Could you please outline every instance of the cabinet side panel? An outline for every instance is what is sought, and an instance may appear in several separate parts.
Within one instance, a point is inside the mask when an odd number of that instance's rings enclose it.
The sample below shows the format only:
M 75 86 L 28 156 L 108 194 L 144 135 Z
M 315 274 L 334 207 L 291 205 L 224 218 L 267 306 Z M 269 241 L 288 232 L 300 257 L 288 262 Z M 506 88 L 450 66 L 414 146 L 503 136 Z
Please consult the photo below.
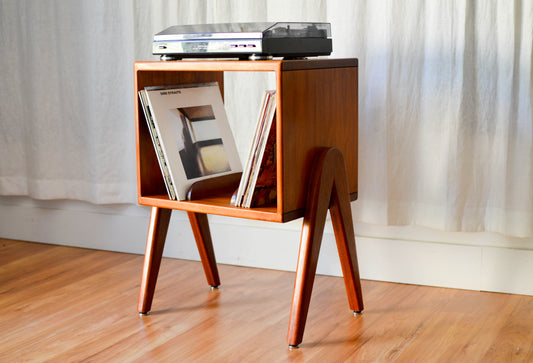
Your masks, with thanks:
M 137 70 L 135 73 L 135 89 L 137 152 L 137 168 L 138 196 L 166 195 L 167 194 L 162 175 L 142 108 L 139 101 L 137 92 L 142 89 L 149 86 L 159 86 L 189 84 L 197 83 L 218 82 L 223 96 L 223 72 L 202 72 L 180 71 L 157 71 L 149 70 L 145 71 Z
M 282 90 L 282 125 L 281 130 L 283 197 L 283 214 L 288 214 L 305 207 L 305 200 L 313 156 L 313 150 L 320 147 L 338 147 L 344 155 L 347 170 L 350 193 L 357 193 L 358 143 L 358 80 L 357 67 L 346 67 L 300 71 L 290 71 L 282 72 L 281 86 Z

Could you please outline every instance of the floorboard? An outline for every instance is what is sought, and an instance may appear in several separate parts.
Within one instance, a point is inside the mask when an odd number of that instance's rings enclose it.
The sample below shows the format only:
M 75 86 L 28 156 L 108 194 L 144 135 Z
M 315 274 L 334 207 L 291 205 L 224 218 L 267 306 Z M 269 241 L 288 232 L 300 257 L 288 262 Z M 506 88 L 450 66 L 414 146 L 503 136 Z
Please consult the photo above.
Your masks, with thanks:
M 364 314 L 354 317 L 349 309 L 342 278 L 322 276 L 316 278 L 304 339 L 299 349 L 287 349 L 286 338 L 295 273 L 219 265 L 222 284 L 219 290 L 208 288 L 200 262 L 163 258 L 152 313 L 147 316 L 137 315 L 136 308 L 143 256 L 0 239 L 0 362 L 33 361 L 73 362 L 78 361 L 111 362 L 167 362 L 171 361 L 202 362 L 361 362 L 388 361 L 423 362 L 533 362 L 533 297 L 366 281 L 362 281 L 365 304 Z

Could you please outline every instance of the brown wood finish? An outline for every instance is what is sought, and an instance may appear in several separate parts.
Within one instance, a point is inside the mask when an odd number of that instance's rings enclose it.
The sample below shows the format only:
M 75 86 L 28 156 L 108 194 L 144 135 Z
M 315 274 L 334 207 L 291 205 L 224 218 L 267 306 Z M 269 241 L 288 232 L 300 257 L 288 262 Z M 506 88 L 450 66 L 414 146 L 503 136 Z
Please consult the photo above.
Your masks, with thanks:
M 287 340 L 289 345 L 293 347 L 297 346 L 302 342 L 313 286 L 327 212 L 331 205 L 331 215 L 338 247 L 350 308 L 354 311 L 361 312 L 363 308 L 363 301 L 358 269 L 354 235 L 349 198 L 346 170 L 342 154 L 337 148 L 325 148 L 316 151 L 309 186 L 306 209 L 303 224 L 301 241 L 296 273 L 294 292 Z
M 135 81 L 137 145 L 138 149 L 138 200 L 140 204 L 210 214 L 215 214 L 278 222 L 286 222 L 303 216 L 306 191 L 301 186 L 307 179 L 312 148 L 333 146 L 337 147 L 346 155 L 351 194 L 357 193 L 357 59 L 315 59 L 309 60 L 243 61 L 192 61 L 170 62 L 135 62 Z M 168 199 L 143 113 L 138 101 L 137 91 L 148 86 L 218 81 L 223 90 L 223 73 L 232 71 L 275 72 L 278 94 L 277 123 L 278 200 L 275 208 L 246 209 L 231 207 L 230 196 L 222 195 L 216 203 L 202 199 L 191 202 L 176 202 Z
M 220 284 L 220 280 L 216 263 L 216 260 L 214 251 L 208 222 L 207 215 L 198 213 L 187 212 L 188 216 L 193 232 L 201 260 L 208 284 L 212 287 L 218 287 Z
M 239 186 L 240 181 L 242 174 L 241 172 L 237 173 L 234 173 L 201 180 L 193 184 L 189 189 L 187 196 L 187 200 L 192 201 L 222 194 L 230 193 L 234 193 Z
M 226 284 L 216 291 L 205 287 L 201 262 L 162 258 L 154 309 L 150 315 L 138 316 L 132 306 L 137 298 L 138 272 L 143 256 L 0 239 L 0 362 L 335 362 L 533 362 L 533 296 L 514 295 L 397 284 L 362 280 L 366 307 L 364 313 L 355 317 L 347 310 L 342 278 L 316 275 L 304 342 L 299 349 L 291 350 L 284 344 L 294 273 L 288 272 L 220 265 L 219 271 Z
M 255 208 L 236 208 L 232 206 L 230 202 L 232 193 L 228 192 L 227 193 L 214 196 L 208 197 L 193 201 L 180 201 L 170 200 L 167 194 L 155 195 L 147 197 L 139 197 L 139 202 L 141 205 L 156 206 L 163 208 L 172 209 L 208 214 L 213 214 L 234 217 L 267 221 L 275 222 L 279 222 L 276 206 L 272 206 Z
M 333 206 L 332 215 L 335 219 L 335 232 L 350 304 L 353 310 L 363 310 L 362 298 L 353 233 L 350 206 L 350 198 L 357 194 L 357 124 L 357 59 L 314 59 L 286 61 L 215 61 L 153 62 L 135 63 L 135 74 L 138 186 L 138 202 L 152 207 L 152 219 L 157 221 L 162 210 L 177 209 L 187 211 L 200 253 L 208 283 L 214 287 L 220 284 L 206 213 L 276 222 L 286 222 L 305 215 L 300 255 L 288 336 L 289 345 L 296 346 L 301 342 L 307 316 L 325 218 L 330 202 Z M 199 194 L 187 201 L 172 201 L 167 196 L 144 116 L 136 92 L 147 86 L 152 86 L 217 81 L 223 91 L 223 74 L 228 71 L 267 71 L 275 73 L 277 96 L 276 123 L 277 201 L 275 206 L 258 208 L 239 208 L 231 206 L 231 190 L 223 186 L 218 191 L 218 183 L 209 182 L 209 192 L 204 187 L 208 184 L 202 183 Z M 150 310 L 165 236 L 155 238 L 151 229 L 147 242 L 147 254 L 139 299 L 139 313 Z M 331 150 L 324 153 L 319 173 L 311 177 L 310 173 L 316 166 L 314 160 L 317 150 Z M 342 154 L 346 155 L 347 169 Z
M 282 150 L 280 170 L 283 170 L 281 184 L 283 188 L 283 210 L 300 210 L 305 206 L 306 191 L 301 186 L 306 184 L 309 179 L 309 173 L 312 168 L 313 149 L 317 147 L 336 147 L 341 150 L 346 160 L 349 183 L 349 193 L 357 192 L 358 119 L 357 78 L 357 67 L 322 69 L 285 72 L 281 74 L 282 80 L 281 105 L 282 121 L 283 125 L 280 131 Z
M 151 212 L 150 221 L 146 245 L 146 249 L 143 268 L 137 309 L 139 313 L 147 313 L 150 311 L 160 267 L 163 252 L 170 219 L 172 210 L 152 207 Z
M 331 199 L 329 209 L 333 227 L 347 294 L 350 309 L 356 313 L 361 313 L 364 308 L 363 299 L 356 248 L 354 226 L 351 211 L 349 196 L 347 192 L 348 188 L 348 182 L 345 163 L 342 153 L 337 149 L 330 149 L 325 157 L 332 159 L 331 162 L 325 159 L 323 163 L 331 163 L 337 166 L 331 172 L 334 176 Z
M 144 314 L 148 313 L 151 309 L 162 256 L 172 210 L 156 207 L 152 207 L 143 269 L 139 294 L 138 305 L 138 312 Z M 217 266 L 207 218 L 206 214 L 187 212 L 188 216 L 197 245 L 207 282 L 212 287 L 219 287 L 220 281 Z

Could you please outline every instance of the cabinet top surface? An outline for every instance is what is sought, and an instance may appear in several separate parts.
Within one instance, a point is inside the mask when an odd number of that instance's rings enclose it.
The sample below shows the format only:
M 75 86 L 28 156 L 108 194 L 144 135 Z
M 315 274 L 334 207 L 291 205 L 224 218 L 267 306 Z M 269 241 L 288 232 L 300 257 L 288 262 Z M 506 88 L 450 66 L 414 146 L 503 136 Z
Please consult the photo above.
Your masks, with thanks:
M 136 71 L 164 70 L 181 70 L 185 71 L 190 70 L 199 71 L 203 70 L 208 71 L 264 71 L 299 70 L 325 68 L 354 67 L 358 66 L 358 58 L 342 58 L 337 59 L 329 58 L 315 58 L 313 59 L 289 60 L 260 60 L 256 61 L 242 60 L 193 60 L 171 61 L 161 61 L 135 62 L 134 67 Z

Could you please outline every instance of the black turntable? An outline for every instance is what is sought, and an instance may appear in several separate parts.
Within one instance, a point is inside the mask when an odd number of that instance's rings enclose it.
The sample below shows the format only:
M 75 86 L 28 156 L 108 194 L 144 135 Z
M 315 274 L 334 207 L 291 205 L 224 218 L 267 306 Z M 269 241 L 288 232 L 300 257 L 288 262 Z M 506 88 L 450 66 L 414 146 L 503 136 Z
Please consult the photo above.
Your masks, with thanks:
M 273 57 L 298 58 L 313 56 L 330 55 L 332 51 L 331 28 L 330 23 L 293 22 L 256 22 L 252 23 L 230 23 L 183 25 L 172 26 L 154 36 L 153 45 L 153 55 L 160 55 L 162 60 L 177 60 L 185 58 L 228 58 L 251 59 L 269 59 Z

